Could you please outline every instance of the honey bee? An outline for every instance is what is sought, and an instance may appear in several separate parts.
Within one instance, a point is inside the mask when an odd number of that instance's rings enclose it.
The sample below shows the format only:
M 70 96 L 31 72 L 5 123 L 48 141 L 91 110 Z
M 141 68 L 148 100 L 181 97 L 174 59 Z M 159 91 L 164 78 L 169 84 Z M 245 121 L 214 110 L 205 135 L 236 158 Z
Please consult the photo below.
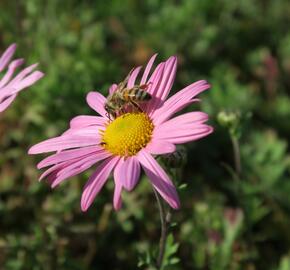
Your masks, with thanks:
M 126 109 L 128 105 L 139 111 L 143 111 L 139 105 L 145 102 L 150 100 L 152 96 L 146 91 L 149 85 L 147 84 L 139 85 L 135 85 L 131 88 L 127 88 L 126 86 L 128 82 L 132 69 L 125 79 L 125 80 L 119 83 L 116 90 L 108 96 L 104 107 L 107 112 L 109 119 L 111 115 L 115 118 L 125 112 L 125 108 Z

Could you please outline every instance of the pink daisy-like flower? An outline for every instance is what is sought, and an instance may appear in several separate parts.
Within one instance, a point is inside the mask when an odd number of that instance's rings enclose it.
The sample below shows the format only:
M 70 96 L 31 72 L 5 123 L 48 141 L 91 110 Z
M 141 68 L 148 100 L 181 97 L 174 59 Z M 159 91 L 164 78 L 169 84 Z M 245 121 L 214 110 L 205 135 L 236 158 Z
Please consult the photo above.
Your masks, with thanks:
M 39 71 L 32 72 L 38 64 L 34 64 L 24 69 L 16 76 L 12 79 L 13 75 L 18 67 L 19 67 L 24 63 L 24 59 L 17 59 L 10 62 L 10 61 L 14 54 L 16 49 L 16 44 L 12 44 L 2 55 L 0 58 L 0 73 L 8 66 L 7 71 L 4 75 L 0 80 L 0 112 L 4 111 L 13 101 L 16 97 L 19 92 L 24 89 L 30 86 L 43 77 L 43 73 Z
M 166 61 L 159 64 L 150 77 L 149 74 L 156 57 L 155 54 L 148 63 L 139 83 L 148 85 L 147 91 L 151 94 L 152 98 L 142 106 L 143 111 L 137 112 L 128 111 L 115 119 L 109 120 L 108 115 L 104 107 L 107 98 L 97 92 L 90 92 L 87 96 L 87 104 L 101 116 L 80 115 L 71 120 L 69 129 L 61 136 L 44 141 L 34 146 L 29 150 L 29 154 L 35 154 L 56 151 L 56 153 L 42 160 L 38 165 L 38 169 L 50 166 L 41 176 L 40 180 L 46 177 L 51 185 L 55 187 L 68 178 L 77 175 L 97 163 L 97 168 L 90 177 L 84 188 L 81 200 L 81 207 L 83 211 L 87 210 L 113 171 L 115 186 L 113 202 L 115 210 L 121 208 L 121 193 L 122 189 L 129 191 L 133 190 L 140 178 L 141 166 L 154 188 L 172 208 L 179 208 L 180 204 L 177 192 L 172 182 L 164 170 L 155 159 L 154 156 L 174 152 L 177 144 L 182 144 L 199 139 L 211 133 L 213 129 L 204 123 L 208 120 L 208 115 L 202 112 L 190 112 L 171 118 L 176 113 L 188 105 L 199 100 L 194 97 L 210 87 L 206 81 L 199 81 L 186 87 L 171 97 L 167 99 L 175 78 L 177 63 L 177 59 L 174 55 Z M 131 73 L 127 85 L 131 89 L 136 83 L 136 79 L 142 67 L 137 67 Z M 114 84 L 109 89 L 110 94 L 115 91 L 118 85 Z

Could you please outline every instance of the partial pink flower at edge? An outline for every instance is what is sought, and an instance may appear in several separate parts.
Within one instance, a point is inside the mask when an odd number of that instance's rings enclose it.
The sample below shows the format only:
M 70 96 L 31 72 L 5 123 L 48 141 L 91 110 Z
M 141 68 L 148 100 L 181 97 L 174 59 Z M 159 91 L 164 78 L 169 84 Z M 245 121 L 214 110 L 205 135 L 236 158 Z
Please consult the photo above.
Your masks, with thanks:
M 39 143 L 30 148 L 29 154 L 35 154 L 53 152 L 57 152 L 38 163 L 38 169 L 49 167 L 42 175 L 39 180 L 46 178 L 53 188 L 66 180 L 86 170 L 97 163 L 97 168 L 90 177 L 84 188 L 81 201 L 81 207 L 83 211 L 87 210 L 93 202 L 95 198 L 106 182 L 112 171 L 114 179 L 115 187 L 113 202 L 115 210 L 120 209 L 122 202 L 121 197 L 122 189 L 132 191 L 138 183 L 142 168 L 153 187 L 171 207 L 176 209 L 180 207 L 177 191 L 168 175 L 155 159 L 155 155 L 170 153 L 175 151 L 175 145 L 194 141 L 206 136 L 212 132 L 213 128 L 205 124 L 208 119 L 208 114 L 201 112 L 190 112 L 174 117 L 174 115 L 187 106 L 197 101 L 196 96 L 211 86 L 204 80 L 196 82 L 184 88 L 169 98 L 168 97 L 175 78 L 177 63 L 177 59 L 174 55 L 166 61 L 159 63 L 150 76 L 149 75 L 156 56 L 155 54 L 149 61 L 139 82 L 135 82 L 140 71 L 140 67 L 134 69 L 128 82 L 129 88 L 136 84 L 148 84 L 148 92 L 152 95 L 152 99 L 142 107 L 145 112 L 139 113 L 128 113 L 109 122 L 104 106 L 106 98 L 98 92 L 90 92 L 87 96 L 87 104 L 101 116 L 81 115 L 74 118 L 70 121 L 70 128 L 62 135 Z M 116 89 L 116 84 L 112 84 L 108 92 L 113 93 Z M 126 127 L 125 131 L 120 127 Z M 127 155 L 123 153 L 132 153 Z
M 0 58 L 0 74 L 4 69 L 8 69 L 4 75 L 0 80 L 0 112 L 2 112 L 9 107 L 9 106 L 14 100 L 20 91 L 30 86 L 44 76 L 43 72 L 37 71 L 32 71 L 36 68 L 37 64 L 34 64 L 24 69 L 20 72 L 13 78 L 13 76 L 17 69 L 24 63 L 24 59 L 18 59 L 11 61 L 16 49 L 16 44 L 12 44 L 2 55 Z

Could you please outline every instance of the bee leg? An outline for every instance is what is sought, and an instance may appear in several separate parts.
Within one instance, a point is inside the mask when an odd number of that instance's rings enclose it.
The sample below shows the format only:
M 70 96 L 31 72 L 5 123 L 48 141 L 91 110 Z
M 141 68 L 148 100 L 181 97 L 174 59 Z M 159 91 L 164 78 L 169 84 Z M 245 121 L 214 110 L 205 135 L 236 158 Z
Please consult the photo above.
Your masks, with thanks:
M 122 108 L 121 108 L 117 111 L 116 112 L 116 116 L 115 119 L 118 115 L 119 116 L 126 113 L 124 109 Z
M 129 158 L 128 151 L 126 148 L 125 153 L 124 161 L 127 160 L 128 156 Z
M 106 113 L 106 117 L 110 120 L 108 121 L 111 121 L 111 118 L 109 113 Z
M 144 84 L 139 86 L 139 88 L 143 90 L 147 90 L 148 88 L 152 83 L 153 82 L 148 82 L 150 83 Z
M 143 112 L 142 108 L 138 105 L 139 104 L 134 101 L 132 99 L 130 102 L 133 106 L 133 107 L 139 111 L 139 112 Z
M 144 85 L 140 85 L 139 88 L 143 90 L 145 90 L 149 87 L 148 86 L 147 84 L 142 84 Z
M 104 147 L 104 146 L 108 144 L 105 142 L 101 142 L 100 145 Z
M 112 115 L 115 120 L 117 117 L 117 112 L 113 112 Z

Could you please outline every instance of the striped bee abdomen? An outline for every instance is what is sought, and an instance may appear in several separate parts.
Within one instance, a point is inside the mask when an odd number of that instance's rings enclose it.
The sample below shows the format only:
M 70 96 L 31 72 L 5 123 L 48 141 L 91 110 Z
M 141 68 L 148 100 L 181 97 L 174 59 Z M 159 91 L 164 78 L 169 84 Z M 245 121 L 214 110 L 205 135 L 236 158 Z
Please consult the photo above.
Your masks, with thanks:
M 147 92 L 143 90 L 139 89 L 138 89 L 133 88 L 128 90 L 128 93 L 126 93 L 127 98 L 134 101 L 139 102 L 147 101 L 151 99 L 151 95 Z

